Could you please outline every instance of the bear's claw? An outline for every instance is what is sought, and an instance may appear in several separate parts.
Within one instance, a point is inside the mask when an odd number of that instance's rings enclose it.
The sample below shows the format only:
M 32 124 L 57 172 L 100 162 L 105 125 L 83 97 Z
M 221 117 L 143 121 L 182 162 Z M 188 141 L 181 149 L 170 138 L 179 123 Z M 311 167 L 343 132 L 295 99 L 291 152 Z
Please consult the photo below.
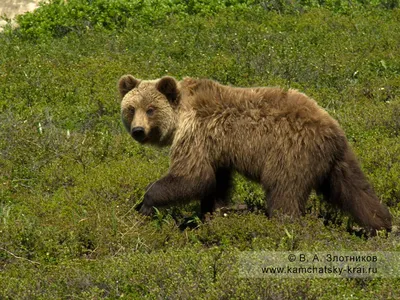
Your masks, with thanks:
M 135 209 L 140 213 L 143 215 L 148 216 L 149 216 L 153 215 L 154 211 L 153 207 L 149 206 L 147 206 L 143 201 L 137 205 Z

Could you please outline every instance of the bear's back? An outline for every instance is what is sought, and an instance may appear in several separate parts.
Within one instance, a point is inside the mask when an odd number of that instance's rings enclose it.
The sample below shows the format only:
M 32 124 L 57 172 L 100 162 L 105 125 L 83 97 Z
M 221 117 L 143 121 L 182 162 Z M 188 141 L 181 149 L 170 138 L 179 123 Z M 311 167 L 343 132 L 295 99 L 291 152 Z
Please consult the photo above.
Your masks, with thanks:
M 277 87 L 261 87 L 247 88 L 227 86 L 208 79 L 201 79 L 185 78 L 181 83 L 182 100 L 186 109 L 193 110 L 198 118 L 211 119 L 223 115 L 227 116 L 232 113 L 236 118 L 240 118 L 248 116 L 257 121 L 261 121 L 266 118 L 271 118 L 276 119 L 287 118 L 289 122 L 296 123 L 300 122 L 309 124 L 314 123 L 318 126 L 332 125 L 336 126 L 337 124 L 335 120 L 311 98 L 296 90 L 291 89 L 287 90 Z

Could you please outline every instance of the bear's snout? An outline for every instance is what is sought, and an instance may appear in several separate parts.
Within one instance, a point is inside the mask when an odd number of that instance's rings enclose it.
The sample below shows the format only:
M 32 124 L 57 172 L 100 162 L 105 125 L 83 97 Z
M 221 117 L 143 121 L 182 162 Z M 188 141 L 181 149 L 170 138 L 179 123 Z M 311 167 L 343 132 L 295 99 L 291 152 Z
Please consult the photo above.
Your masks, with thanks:
M 131 134 L 134 139 L 139 142 L 143 142 L 146 136 L 145 133 L 145 129 L 142 127 L 135 127 L 131 129 Z

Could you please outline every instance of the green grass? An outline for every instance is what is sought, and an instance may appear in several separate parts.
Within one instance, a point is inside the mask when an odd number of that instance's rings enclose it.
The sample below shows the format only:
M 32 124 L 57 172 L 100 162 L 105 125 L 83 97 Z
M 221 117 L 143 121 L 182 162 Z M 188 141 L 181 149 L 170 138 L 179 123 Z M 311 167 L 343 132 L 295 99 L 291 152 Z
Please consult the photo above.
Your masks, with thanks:
M 400 36 L 400 12 L 397 1 L 359 2 L 279 1 L 161 1 L 156 2 L 94 1 L 90 7 L 86 1 L 71 1 L 69 5 L 53 4 L 19 18 L 21 28 L 0 34 L 0 299 L 88 299 L 124 297 L 130 299 L 244 299 L 395 299 L 400 297 L 399 279 L 261 279 L 239 278 L 237 256 L 242 251 L 328 251 L 335 250 L 400 251 L 398 233 L 366 239 L 347 232 L 349 222 L 346 216 L 337 216 L 314 196 L 310 199 L 306 217 L 294 221 L 284 217 L 269 220 L 260 212 L 234 213 L 213 217 L 210 222 L 202 223 L 196 217 L 198 203 L 162 210 L 152 219 L 141 217 L 133 207 L 142 198 L 146 186 L 166 173 L 168 168 L 168 150 L 137 146 L 124 130 L 120 120 L 117 81 L 122 74 L 130 73 L 139 78 L 152 79 L 165 75 L 213 78 L 225 84 L 244 86 L 279 86 L 296 88 L 313 97 L 340 122 L 378 196 L 388 205 L 398 227 L 400 220 L 400 62 L 398 55 Z M 259 207 L 264 199 L 259 186 L 236 175 L 233 202 Z

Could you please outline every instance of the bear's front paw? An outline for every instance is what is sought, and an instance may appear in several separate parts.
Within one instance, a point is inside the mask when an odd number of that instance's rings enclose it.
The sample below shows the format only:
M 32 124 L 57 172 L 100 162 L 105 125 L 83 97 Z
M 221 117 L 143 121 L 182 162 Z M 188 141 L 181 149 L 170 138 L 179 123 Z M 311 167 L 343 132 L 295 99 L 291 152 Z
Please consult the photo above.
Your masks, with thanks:
M 143 200 L 142 202 L 137 205 L 135 209 L 140 213 L 143 215 L 148 216 L 149 216 L 153 215 L 154 211 L 153 207 L 145 204 Z
M 150 216 L 154 214 L 154 210 L 152 206 L 148 206 L 144 204 L 142 204 L 139 210 L 140 213 L 146 216 Z
M 142 202 L 136 206 L 136 210 L 140 212 L 142 214 L 148 216 L 150 216 L 154 214 L 153 203 L 152 205 L 153 201 L 151 200 L 151 196 L 147 191 L 144 196 L 144 198 Z

